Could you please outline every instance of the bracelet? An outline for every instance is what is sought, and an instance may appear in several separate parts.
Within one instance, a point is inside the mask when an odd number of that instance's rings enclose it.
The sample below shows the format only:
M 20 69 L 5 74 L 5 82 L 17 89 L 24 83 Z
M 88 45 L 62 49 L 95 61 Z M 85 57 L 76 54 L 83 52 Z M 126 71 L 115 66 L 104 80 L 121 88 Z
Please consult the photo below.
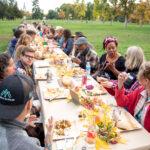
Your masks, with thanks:
M 45 144 L 45 148 L 49 149 L 47 150 L 52 150 L 52 144 L 48 143 L 49 144 Z

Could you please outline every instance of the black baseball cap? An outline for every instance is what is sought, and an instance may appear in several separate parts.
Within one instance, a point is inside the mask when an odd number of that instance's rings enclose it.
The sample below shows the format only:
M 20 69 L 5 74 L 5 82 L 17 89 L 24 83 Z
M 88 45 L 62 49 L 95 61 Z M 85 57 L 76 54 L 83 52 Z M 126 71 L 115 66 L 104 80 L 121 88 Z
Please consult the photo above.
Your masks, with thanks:
M 33 82 L 31 78 L 25 75 L 19 74 L 15 74 L 10 76 L 9 76 L 3 80 L 0 84 L 0 119 L 9 119 L 13 120 L 14 119 L 21 114 L 25 106 L 27 101 L 31 100 L 33 96 L 33 90 L 34 86 Z

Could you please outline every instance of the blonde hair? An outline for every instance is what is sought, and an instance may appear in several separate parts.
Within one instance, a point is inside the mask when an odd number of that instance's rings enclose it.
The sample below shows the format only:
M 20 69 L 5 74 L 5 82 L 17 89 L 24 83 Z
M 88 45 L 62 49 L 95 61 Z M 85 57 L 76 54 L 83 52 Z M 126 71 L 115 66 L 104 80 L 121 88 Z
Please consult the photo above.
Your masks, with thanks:
M 138 73 L 138 80 L 142 79 L 140 78 L 145 78 L 149 80 L 150 80 L 150 61 L 146 61 L 148 62 L 144 62 L 141 66 Z
M 14 58 L 15 62 L 20 59 L 20 57 L 22 53 L 22 51 L 25 46 L 26 45 L 18 45 L 18 47 L 16 49 Z
M 26 46 L 30 44 L 32 40 L 31 36 L 27 34 L 23 34 L 20 36 L 20 40 L 19 38 L 16 48 L 20 45 L 25 45 Z
M 132 46 L 128 48 L 127 51 L 126 56 L 126 60 L 125 64 L 126 68 L 132 70 L 136 68 L 139 69 L 142 64 L 145 60 L 144 54 L 142 48 L 136 46 Z

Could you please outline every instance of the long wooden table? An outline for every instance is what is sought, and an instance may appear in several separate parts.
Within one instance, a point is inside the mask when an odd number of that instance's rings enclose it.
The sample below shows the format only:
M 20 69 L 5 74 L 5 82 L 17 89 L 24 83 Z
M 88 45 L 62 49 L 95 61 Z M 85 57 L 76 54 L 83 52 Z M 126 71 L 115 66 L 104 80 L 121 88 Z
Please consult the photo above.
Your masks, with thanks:
M 74 120 L 78 119 L 78 115 L 77 115 L 80 109 L 82 109 L 82 106 L 77 105 L 72 102 L 67 103 L 69 102 L 65 99 L 62 99 L 50 102 L 44 99 L 43 92 L 44 87 L 46 84 L 50 84 L 52 83 L 47 83 L 47 81 L 42 81 L 38 80 L 37 83 L 39 97 L 41 102 L 42 108 L 43 121 L 44 125 L 46 124 L 49 117 L 52 116 L 57 120 L 58 119 L 65 119 Z M 143 127 L 142 129 L 128 132 L 125 132 L 121 134 L 126 140 L 127 141 L 126 144 L 120 144 L 110 145 L 110 148 L 113 150 L 150 150 L 150 135 Z M 94 145 L 89 145 L 85 142 L 84 138 L 83 141 L 81 138 L 81 140 L 78 144 L 73 147 L 74 150 L 79 150 L 83 148 L 85 144 L 87 150 L 95 150 Z M 115 99 L 111 96 L 108 94 L 104 95 L 103 94 L 102 98 L 105 103 L 109 105 L 116 105 Z M 66 144 L 66 141 L 60 140 L 62 147 L 57 147 L 57 143 L 55 141 L 53 144 L 53 149 L 62 149 L 67 150 L 67 145 L 65 144 L 64 146 L 64 141 Z M 77 124 L 77 127 L 80 131 L 80 124 Z M 57 52 L 61 53 L 63 51 L 57 49 Z M 56 79 L 53 79 L 53 81 L 54 83 Z M 46 127 L 45 129 L 45 134 L 46 132 Z M 95 82 L 94 78 L 93 81 L 94 82 Z

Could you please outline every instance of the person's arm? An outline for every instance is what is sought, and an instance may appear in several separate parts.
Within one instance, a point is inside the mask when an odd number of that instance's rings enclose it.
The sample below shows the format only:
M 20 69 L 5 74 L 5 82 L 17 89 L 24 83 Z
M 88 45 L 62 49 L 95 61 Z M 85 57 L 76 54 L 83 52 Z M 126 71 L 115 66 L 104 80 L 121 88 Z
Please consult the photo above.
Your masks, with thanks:
M 54 127 L 53 123 L 53 119 L 52 116 L 49 120 L 48 118 L 48 124 L 46 125 L 47 131 L 47 133 L 45 137 L 45 150 L 52 150 L 52 146 L 53 132 L 53 125 Z
M 118 76 L 121 72 L 125 71 L 125 60 L 123 56 L 120 56 L 116 62 L 114 63 L 107 63 L 106 68 L 107 68 L 113 72 L 113 73 L 116 77 L 117 79 L 118 77 Z
M 119 73 L 118 80 L 118 86 L 116 86 L 115 91 L 115 98 L 118 106 L 124 107 L 128 109 L 131 113 L 132 114 L 134 110 L 131 110 L 131 108 L 135 105 L 135 101 L 136 101 L 140 93 L 139 94 L 140 89 L 137 89 L 129 94 L 126 95 L 125 93 L 124 82 L 126 79 L 126 73 L 121 73 L 120 75 Z
M 69 55 L 73 48 L 73 40 L 72 39 L 68 39 L 66 47 L 64 48 L 64 52 L 68 55 Z

